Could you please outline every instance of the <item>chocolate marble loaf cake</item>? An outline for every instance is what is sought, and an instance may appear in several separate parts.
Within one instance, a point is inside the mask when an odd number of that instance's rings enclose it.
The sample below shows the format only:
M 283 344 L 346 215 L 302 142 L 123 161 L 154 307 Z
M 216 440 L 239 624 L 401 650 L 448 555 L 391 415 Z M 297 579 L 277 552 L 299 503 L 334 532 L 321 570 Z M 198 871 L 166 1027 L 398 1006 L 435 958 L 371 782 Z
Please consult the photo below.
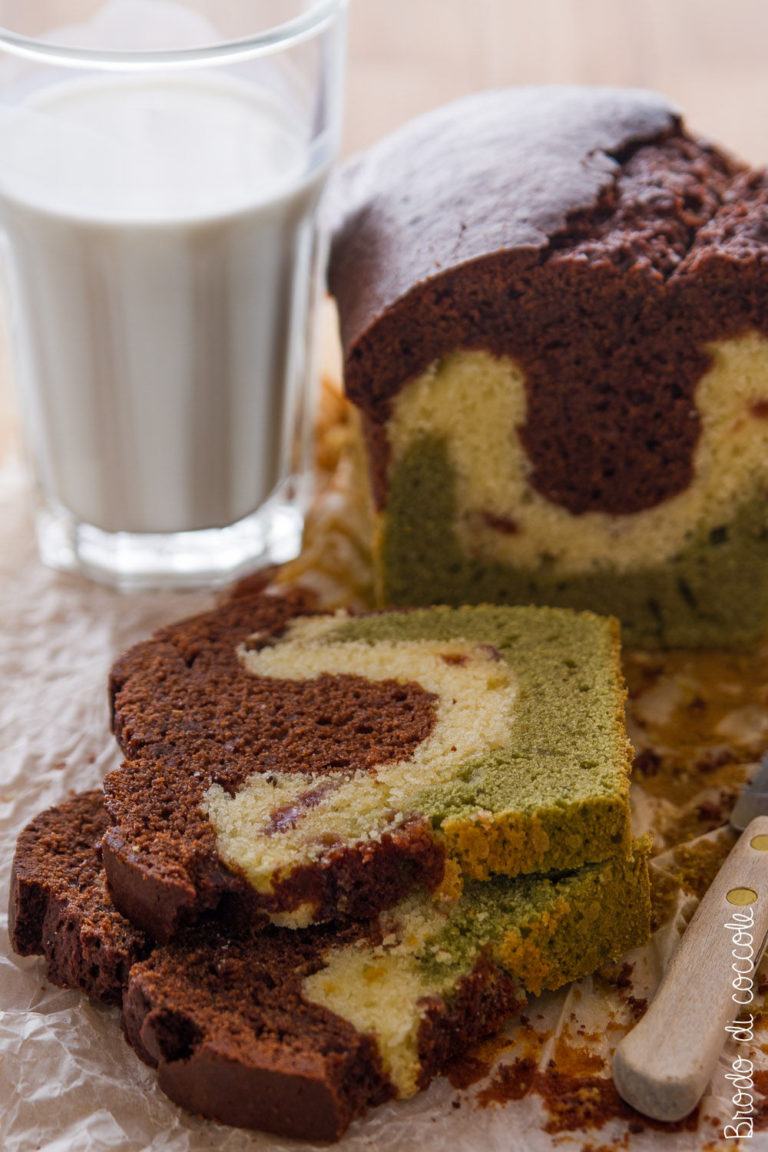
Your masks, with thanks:
M 361 412 L 376 520 L 376 554 L 381 601 L 390 604 L 534 602 L 595 609 L 621 618 L 625 642 L 647 645 L 714 645 L 755 640 L 768 622 L 768 178 L 686 133 L 677 111 L 658 95 L 636 90 L 555 86 L 480 93 L 408 124 L 351 165 L 343 182 L 345 212 L 334 234 L 329 280 L 341 317 L 347 393 Z
M 471 1042 L 494 1030 L 531 995 L 581 976 L 647 939 L 649 910 L 645 847 L 639 846 L 629 856 L 561 875 L 469 884 L 457 904 L 442 904 L 415 893 L 378 918 L 342 928 L 231 930 L 212 920 L 188 930 L 167 946 L 155 948 L 112 907 L 92 837 L 107 823 L 99 791 L 76 797 L 38 817 L 20 836 L 14 863 L 11 900 L 12 940 L 17 951 L 46 955 L 51 980 L 121 1005 L 124 1034 L 142 1059 L 158 1068 L 160 1086 L 173 1099 L 194 1112 L 231 1124 L 317 1140 L 337 1139 L 352 1120 L 383 1100 L 412 1096 Z
M 464 879 L 561 870 L 628 854 L 629 842 L 629 752 L 623 718 L 624 693 L 615 623 L 592 614 L 542 608 L 440 608 L 362 616 L 307 614 L 300 598 L 258 594 L 164 629 L 119 660 L 112 673 L 114 730 L 128 760 L 104 780 L 110 824 L 103 841 L 104 860 L 115 904 L 126 916 L 163 941 L 209 910 L 230 920 L 303 927 L 312 922 L 371 915 L 420 887 L 456 895 Z

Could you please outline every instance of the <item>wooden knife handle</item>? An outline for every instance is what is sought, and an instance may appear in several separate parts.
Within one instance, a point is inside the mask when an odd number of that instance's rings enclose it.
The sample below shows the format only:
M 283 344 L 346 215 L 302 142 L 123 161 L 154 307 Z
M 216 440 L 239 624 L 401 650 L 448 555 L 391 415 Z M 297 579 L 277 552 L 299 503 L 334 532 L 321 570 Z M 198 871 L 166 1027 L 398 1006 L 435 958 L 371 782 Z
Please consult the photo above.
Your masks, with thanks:
M 754 819 L 738 840 L 697 909 L 676 950 L 647 1013 L 617 1047 L 613 1060 L 613 1077 L 618 1093 L 632 1106 L 647 1116 L 664 1121 L 677 1121 L 692 1111 L 703 1094 L 728 1035 L 726 1028 L 740 1019 L 748 1023 L 755 1008 L 756 991 L 752 983 L 768 931 L 768 815 Z M 746 1034 L 730 1033 L 737 1040 L 746 1038 Z M 750 1053 L 746 1045 L 742 1046 L 745 1057 Z

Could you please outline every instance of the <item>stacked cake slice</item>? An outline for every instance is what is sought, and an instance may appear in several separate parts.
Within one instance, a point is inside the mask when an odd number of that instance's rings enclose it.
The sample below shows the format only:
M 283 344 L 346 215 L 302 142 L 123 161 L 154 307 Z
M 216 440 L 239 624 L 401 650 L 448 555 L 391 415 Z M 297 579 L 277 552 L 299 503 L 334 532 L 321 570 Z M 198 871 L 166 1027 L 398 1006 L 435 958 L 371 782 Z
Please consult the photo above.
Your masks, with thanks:
M 105 794 L 89 793 L 38 817 L 20 836 L 12 881 L 12 935 L 18 952 L 46 954 L 50 979 L 122 1005 L 124 1032 L 142 1059 L 157 1065 L 163 1090 L 186 1108 L 226 1122 L 316 1139 L 338 1138 L 352 1119 L 383 1099 L 410 1096 L 470 1043 L 498 1027 L 528 997 L 586 974 L 647 938 L 649 908 L 645 854 L 629 838 L 628 767 L 616 633 L 611 621 L 554 609 L 437 609 L 359 617 L 314 615 L 299 594 L 242 596 L 210 614 L 166 628 L 119 660 L 111 677 L 115 730 L 128 760 L 105 780 Z
M 296 926 L 347 916 L 366 917 L 390 906 L 415 887 L 456 886 L 462 874 L 476 879 L 569 869 L 627 853 L 629 844 L 629 751 L 624 730 L 618 636 L 613 622 L 586 613 L 520 608 L 429 609 L 357 617 L 305 614 L 281 597 L 257 597 L 178 624 L 131 650 L 112 671 L 114 728 L 128 761 L 104 781 L 111 827 L 104 840 L 105 870 L 118 908 L 163 941 L 209 909 Z

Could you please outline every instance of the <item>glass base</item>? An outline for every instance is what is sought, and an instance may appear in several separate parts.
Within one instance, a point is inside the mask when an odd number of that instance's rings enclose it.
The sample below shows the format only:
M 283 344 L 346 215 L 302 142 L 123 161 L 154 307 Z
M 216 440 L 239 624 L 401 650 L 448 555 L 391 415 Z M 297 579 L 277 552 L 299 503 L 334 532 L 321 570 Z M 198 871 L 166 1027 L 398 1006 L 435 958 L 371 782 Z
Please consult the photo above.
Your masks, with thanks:
M 294 479 L 283 484 L 257 512 L 228 527 L 165 534 L 147 533 L 108 532 L 78 521 L 66 509 L 47 506 L 39 507 L 36 517 L 36 530 L 39 552 L 44 563 L 57 570 L 82 573 L 94 580 L 127 591 L 150 589 L 213 587 L 225 584 L 267 564 L 283 563 L 295 557 L 300 552 L 308 482 Z

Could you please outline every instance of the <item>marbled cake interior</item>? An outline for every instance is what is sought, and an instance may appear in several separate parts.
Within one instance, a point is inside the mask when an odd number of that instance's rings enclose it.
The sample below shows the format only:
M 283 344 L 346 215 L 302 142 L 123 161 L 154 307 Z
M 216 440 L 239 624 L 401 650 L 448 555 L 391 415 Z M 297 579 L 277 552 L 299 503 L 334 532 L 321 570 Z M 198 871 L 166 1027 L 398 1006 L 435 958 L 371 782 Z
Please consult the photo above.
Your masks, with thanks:
M 512 360 L 477 351 L 455 352 L 406 385 L 392 404 L 387 504 L 378 516 L 382 599 L 389 604 L 526 600 L 611 612 L 621 618 L 627 643 L 647 642 L 661 634 L 677 645 L 754 638 L 768 611 L 768 583 L 763 579 L 768 553 L 764 506 L 768 487 L 768 338 L 752 332 L 708 347 L 713 363 L 698 385 L 695 397 L 702 429 L 693 455 L 693 474 L 687 488 L 649 508 L 617 515 L 597 510 L 577 514 L 540 493 L 532 483 L 530 461 L 521 437 L 527 413 L 524 375 Z M 721 599 L 721 589 L 730 588 L 735 595 Z
M 201 805 L 213 827 L 220 859 L 246 877 L 255 889 L 269 894 L 296 869 L 318 864 L 329 851 L 347 845 L 359 852 L 410 820 L 421 820 L 445 853 L 449 885 L 460 874 L 475 878 L 564 869 L 626 853 L 629 841 L 629 752 L 623 732 L 623 694 L 614 624 L 595 616 L 548 609 L 478 607 L 473 609 L 435 609 L 349 619 L 338 616 L 299 617 L 280 638 L 241 647 L 240 658 L 248 674 L 263 680 L 309 682 L 324 676 L 350 676 L 391 685 L 415 685 L 432 700 L 436 717 L 429 733 L 405 755 L 351 770 L 346 765 L 321 771 L 310 762 L 271 768 L 262 764 L 235 787 L 212 783 Z M 290 923 L 307 924 L 316 913 L 306 902 L 293 911 Z M 364 739 L 375 748 L 378 740 L 376 715 L 366 717 Z M 283 910 L 275 922 L 289 923 Z

